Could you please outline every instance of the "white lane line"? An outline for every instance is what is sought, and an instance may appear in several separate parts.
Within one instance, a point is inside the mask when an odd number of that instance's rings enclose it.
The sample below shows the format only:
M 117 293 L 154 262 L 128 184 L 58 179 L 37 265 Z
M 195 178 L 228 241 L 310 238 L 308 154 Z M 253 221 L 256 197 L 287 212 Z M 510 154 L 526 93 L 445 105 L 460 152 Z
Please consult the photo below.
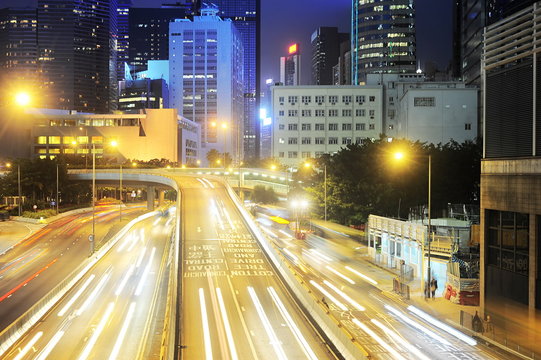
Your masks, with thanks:
M 436 340 L 450 347 L 451 343 L 442 337 L 408 317 L 398 310 L 388 305 L 384 305 L 385 308 L 411 326 L 417 329 Z
M 35 360 L 43 360 L 47 359 L 47 358 L 50 353 L 58 343 L 65 333 L 65 332 L 61 330 L 56 333 L 39 355 L 37 359 Z
M 360 328 L 374 339 L 385 349 L 392 355 L 393 359 L 406 360 L 403 356 L 399 353 L 374 332 L 370 329 L 364 324 L 359 321 L 358 319 L 354 318 L 352 321 Z
M 232 359 L 237 360 L 238 358 L 233 335 L 224 302 L 222 294 L 220 288 L 216 288 L 216 292 L 220 309 L 220 311 L 222 316 L 230 351 Z
M 202 317 L 202 322 L 204 339 L 205 347 L 205 356 L 206 360 L 211 360 L 213 359 L 209 325 L 204 292 L 203 288 L 199 288 L 199 295 L 200 305 Z
M 353 285 L 356 283 L 351 279 L 341 273 L 335 269 L 327 265 L 326 268 L 335 274 L 348 282 Z
M 128 280 L 131 276 L 135 268 L 135 266 L 136 265 L 132 264 L 125 275 L 120 284 L 117 288 L 115 292 L 115 293 L 116 296 L 121 295 L 120 294 L 124 288 Z
M 43 334 L 43 332 L 41 331 L 37 333 L 27 344 L 17 355 L 14 359 L 15 360 L 19 360 L 25 357 L 25 356 L 29 351 L 37 342 L 41 337 Z
M 318 358 L 311 348 L 299 329 L 293 320 L 276 292 L 272 287 L 268 287 L 267 289 L 276 305 L 292 331 L 307 357 L 312 360 L 317 360 Z
M 148 248 L 144 247 L 143 248 L 140 255 L 138 261 L 137 259 L 136 268 L 139 268 L 141 264 L 147 249 Z
M 230 225 L 231 229 L 236 229 L 236 227 L 233 222 L 228 211 L 227 210 L 223 204 L 222 206 L 222 210 L 224 213 Z
M 473 346 L 477 345 L 477 341 L 474 339 L 464 334 L 457 330 L 438 320 L 426 313 L 415 307 L 410 304 L 407 309 L 429 323 L 435 326 L 466 343 L 469 345 Z
M 113 360 L 117 359 L 119 353 L 130 323 L 133 316 L 135 310 L 136 304 L 137 303 L 133 302 L 130 305 L 129 309 L 121 329 L 109 358 L 109 360 Z
M 248 287 L 248 291 L 250 295 L 258 313 L 260 318 L 262 321 L 265 329 L 270 340 L 270 343 L 273 347 L 279 359 L 287 360 L 287 356 L 285 354 L 281 344 L 274 331 L 267 316 L 266 315 L 254 289 L 252 287 Z
M 327 280 L 322 281 L 337 293 L 348 302 L 355 308 L 360 311 L 365 311 L 366 309 L 349 296 L 344 292 L 339 289 Z
M 343 311 L 348 311 L 348 308 L 331 294 L 320 285 L 313 280 L 310 280 L 310 283 L 314 286 L 321 292 L 326 296 L 334 303 Z
M 156 247 L 153 247 L 150 257 L 149 257 L 147 265 L 137 287 L 135 292 L 135 296 L 139 296 L 141 294 L 143 286 L 149 273 L 150 273 L 150 269 L 152 265 L 153 258 L 156 251 Z
M 105 284 L 108 280 L 110 276 L 110 272 L 107 272 L 102 278 L 99 282 L 96 287 L 92 292 L 86 299 L 82 306 L 75 312 L 76 316 L 80 316 L 93 301 L 94 299 L 97 295 L 102 289 Z
M 309 251 L 318 257 L 328 262 L 332 262 L 333 260 L 333 259 L 323 254 L 317 250 L 315 249 L 310 249 Z
M 93 348 L 106 325 L 113 311 L 114 307 L 114 302 L 110 302 L 108 306 L 105 313 L 99 323 L 81 354 L 78 359 L 80 360 L 84 360 L 88 358 Z
M 397 333 L 389 328 L 379 321 L 375 319 L 371 319 L 372 324 L 373 323 L 381 329 L 393 340 L 401 345 L 411 353 L 415 355 L 417 359 L 424 360 L 431 360 L 420 351 L 417 347 L 414 346 L 403 338 Z
M 371 283 L 374 285 L 378 285 L 377 281 L 374 280 L 367 276 L 352 268 L 348 266 L 345 267 L 345 268 L 350 271 L 357 275 L 358 276 Z
M 81 287 L 68 302 L 61 310 L 57 315 L 61 317 L 65 315 L 65 314 L 73 304 L 81 295 L 86 289 L 90 284 L 95 277 L 95 276 L 96 275 L 92 274 L 91 275 L 85 282 Z

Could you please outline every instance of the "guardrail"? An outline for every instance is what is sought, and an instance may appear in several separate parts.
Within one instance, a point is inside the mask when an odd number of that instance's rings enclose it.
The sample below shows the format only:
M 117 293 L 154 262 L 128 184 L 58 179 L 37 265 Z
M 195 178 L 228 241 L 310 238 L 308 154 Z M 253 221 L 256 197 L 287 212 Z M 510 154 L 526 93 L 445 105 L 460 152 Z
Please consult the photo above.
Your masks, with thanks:
M 355 340 L 351 334 L 348 336 L 345 332 L 340 322 L 335 319 L 330 317 L 326 311 L 319 304 L 319 300 L 314 298 L 310 293 L 308 289 L 302 285 L 292 272 L 288 271 L 288 266 L 285 259 L 274 252 L 272 246 L 266 236 L 263 235 L 253 220 L 251 216 L 242 205 L 233 190 L 225 184 L 229 195 L 237 207 L 242 216 L 252 232 L 267 255 L 271 260 L 283 279 L 292 291 L 298 300 L 306 310 L 344 358 L 349 359 L 367 359 L 368 355 Z
M 55 304 L 65 296 L 71 289 L 129 230 L 138 222 L 148 217 L 153 216 L 156 212 L 150 212 L 136 218 L 129 222 L 126 226 L 94 254 L 90 257 L 83 261 L 81 265 L 27 311 L 0 333 L 0 358 L 14 344 L 49 311 L 53 308 Z

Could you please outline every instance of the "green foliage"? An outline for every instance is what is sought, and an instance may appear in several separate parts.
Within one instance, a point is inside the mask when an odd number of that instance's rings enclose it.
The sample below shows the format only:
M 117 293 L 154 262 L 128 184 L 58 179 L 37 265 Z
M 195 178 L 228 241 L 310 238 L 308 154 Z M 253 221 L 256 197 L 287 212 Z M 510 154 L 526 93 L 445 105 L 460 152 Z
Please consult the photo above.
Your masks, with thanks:
M 256 203 L 267 204 L 273 204 L 277 202 L 278 200 L 277 196 L 274 191 L 271 187 L 266 187 L 262 185 L 255 185 L 254 188 L 251 198 L 251 201 Z
M 31 211 L 24 211 L 22 215 L 23 217 L 35 219 L 46 218 L 48 218 L 56 215 L 56 211 L 52 209 L 45 209 L 47 210 L 35 211 L 37 212 Z
M 328 155 L 318 158 L 312 169 L 299 169 L 295 179 L 303 181 L 305 191 L 313 197 L 312 203 L 316 205 L 315 211 L 318 216 L 323 217 L 325 200 L 324 175 L 325 166 L 327 171 L 327 218 L 346 225 L 366 222 L 369 214 L 403 218 L 407 217 L 409 209 L 427 204 L 428 186 L 428 154 L 432 156 L 432 214 L 439 216 L 449 203 L 479 204 L 480 163 L 481 155 L 479 144 L 473 142 L 458 143 L 453 141 L 444 145 L 430 145 L 402 140 L 396 140 L 390 143 L 383 139 L 373 142 L 367 142 L 362 145 L 350 145 L 333 155 Z M 394 159 L 393 155 L 399 149 L 407 155 L 400 161 Z

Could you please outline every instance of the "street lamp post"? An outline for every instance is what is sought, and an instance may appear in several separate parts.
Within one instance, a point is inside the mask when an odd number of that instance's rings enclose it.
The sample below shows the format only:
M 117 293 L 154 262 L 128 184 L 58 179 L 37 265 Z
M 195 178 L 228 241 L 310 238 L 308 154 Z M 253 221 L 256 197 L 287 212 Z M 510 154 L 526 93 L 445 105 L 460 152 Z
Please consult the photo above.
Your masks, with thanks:
M 18 183 L 18 213 L 19 217 L 22 216 L 22 197 L 21 192 L 22 194 L 21 187 L 21 181 L 20 168 L 20 164 L 17 165 Z
M 430 289 L 431 285 L 431 243 L 432 239 L 431 220 L 431 156 L 429 153 L 428 158 L 428 269 L 427 284 L 424 286 L 428 287 L 427 296 L 429 298 L 431 297 L 431 293 Z
M 326 163 L 324 166 L 324 220 L 326 223 L 327 219 L 327 174 Z
M 95 191 L 96 193 L 95 184 L 96 179 L 95 164 L 95 143 L 92 143 L 92 233 L 89 238 L 90 244 L 90 254 L 91 256 L 94 252 L 95 240 Z
M 58 216 L 59 212 L 59 166 L 57 162 L 56 167 L 56 213 Z
M 122 210 L 123 192 L 123 186 L 122 182 L 123 178 L 123 167 L 121 163 L 120 165 L 120 181 L 119 198 L 120 202 L 119 203 L 119 221 L 122 221 Z

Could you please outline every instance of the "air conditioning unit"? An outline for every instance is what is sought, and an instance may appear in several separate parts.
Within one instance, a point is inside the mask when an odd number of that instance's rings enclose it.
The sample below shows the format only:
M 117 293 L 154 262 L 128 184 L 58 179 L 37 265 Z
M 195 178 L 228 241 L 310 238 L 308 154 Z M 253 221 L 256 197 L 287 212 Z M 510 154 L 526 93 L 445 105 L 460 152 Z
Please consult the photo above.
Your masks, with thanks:
M 346 102 L 345 105 L 349 105 L 349 102 Z
M 279 104 L 283 106 L 285 104 L 282 102 Z
M 322 105 L 322 103 L 318 103 L 318 105 Z
M 304 103 L 304 105 L 308 105 L 310 103 Z

